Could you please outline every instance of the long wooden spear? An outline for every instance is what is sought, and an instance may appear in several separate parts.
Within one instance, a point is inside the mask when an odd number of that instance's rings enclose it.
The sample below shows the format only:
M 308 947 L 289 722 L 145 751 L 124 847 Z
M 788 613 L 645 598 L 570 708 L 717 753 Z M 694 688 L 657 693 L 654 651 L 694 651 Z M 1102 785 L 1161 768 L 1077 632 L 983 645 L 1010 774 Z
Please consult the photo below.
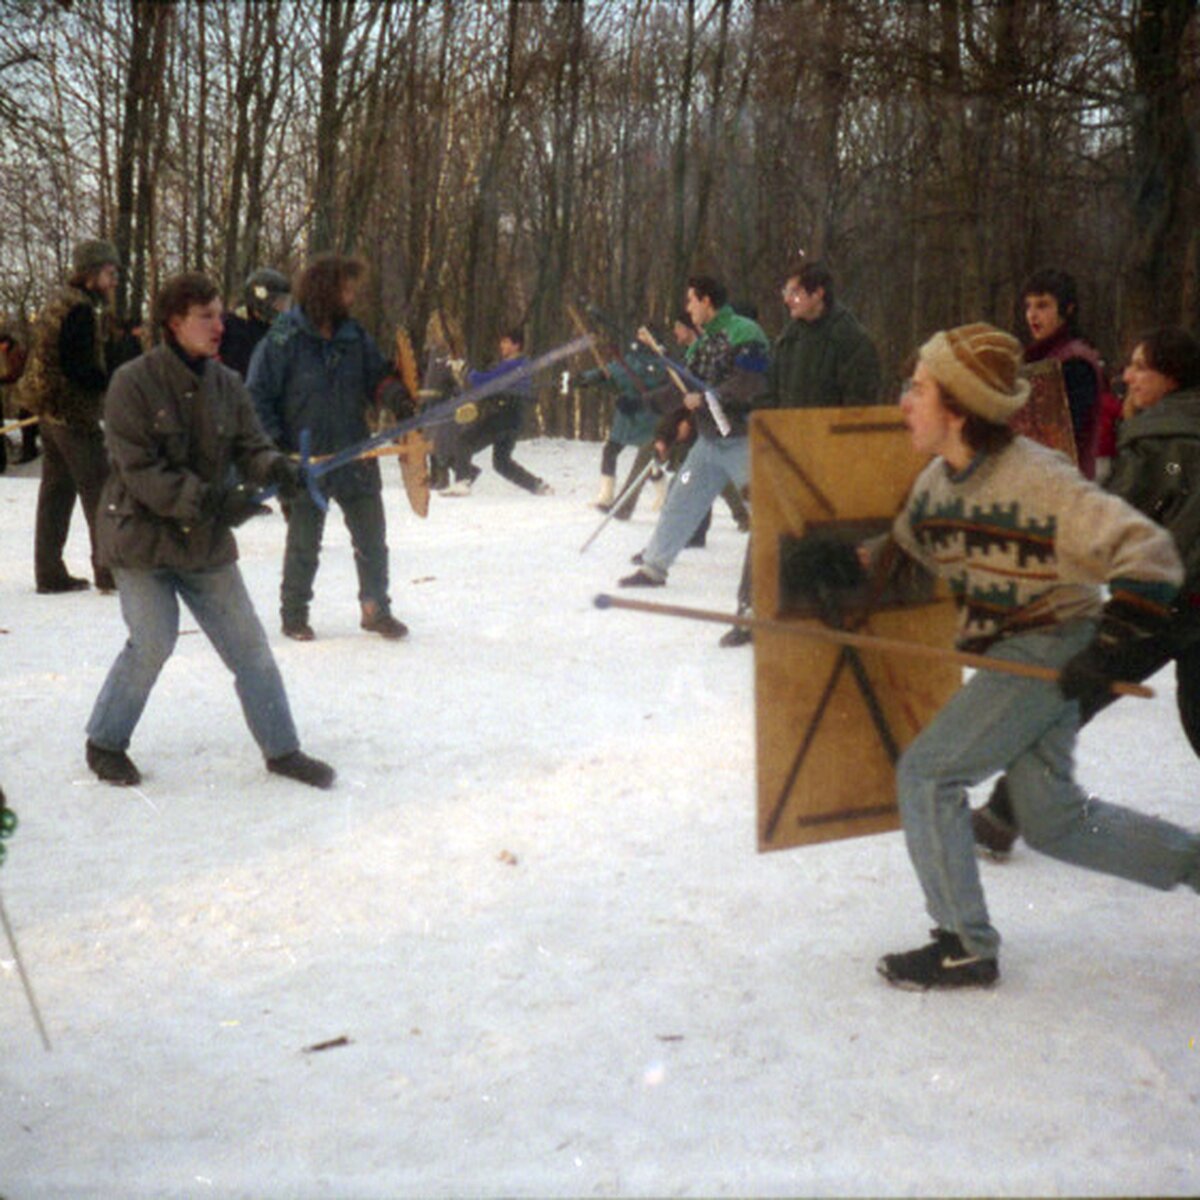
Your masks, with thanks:
M 622 598 L 600 593 L 593 602 L 600 609 L 613 608 L 738 626 L 752 630 L 804 637 L 833 644 L 952 662 L 963 666 L 1054 682 L 1059 679 L 1059 671 L 1052 667 L 1020 662 L 898 639 L 838 630 L 819 624 L 789 622 Z M 1113 681 L 1110 689 L 1117 694 L 1152 699 L 1154 691 L 1139 683 Z

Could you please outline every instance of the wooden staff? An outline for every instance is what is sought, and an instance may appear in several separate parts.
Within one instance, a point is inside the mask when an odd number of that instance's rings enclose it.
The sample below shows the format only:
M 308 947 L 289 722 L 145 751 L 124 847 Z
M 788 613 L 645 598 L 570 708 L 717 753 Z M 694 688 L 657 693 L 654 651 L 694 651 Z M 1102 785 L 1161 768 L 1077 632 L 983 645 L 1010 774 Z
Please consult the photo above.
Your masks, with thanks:
M 600 609 L 614 608 L 744 627 L 751 630 L 800 636 L 833 644 L 953 662 L 962 666 L 1053 682 L 1060 678 L 1059 670 L 1051 667 L 1008 660 L 904 640 L 838 630 L 817 624 L 802 624 L 629 599 L 602 594 L 596 596 L 594 603 Z M 1139 683 L 1114 681 L 1109 685 L 1115 694 L 1149 698 L 1154 696 L 1153 690 Z
M 0 435 L 32 425 L 40 421 L 40 417 L 36 415 L 23 419 L 14 421 L 6 425 L 0 426 Z
M 637 339 L 663 361 L 667 374 L 680 393 L 686 395 L 690 390 L 678 373 L 671 364 L 662 346 L 646 326 L 641 326 L 637 332 Z
M 565 307 L 569 317 L 578 334 L 589 338 L 589 350 L 598 368 L 606 379 L 611 380 L 612 374 L 610 369 L 604 359 L 599 353 L 596 347 L 595 342 L 590 331 L 585 324 L 577 310 L 572 304 L 568 303 Z

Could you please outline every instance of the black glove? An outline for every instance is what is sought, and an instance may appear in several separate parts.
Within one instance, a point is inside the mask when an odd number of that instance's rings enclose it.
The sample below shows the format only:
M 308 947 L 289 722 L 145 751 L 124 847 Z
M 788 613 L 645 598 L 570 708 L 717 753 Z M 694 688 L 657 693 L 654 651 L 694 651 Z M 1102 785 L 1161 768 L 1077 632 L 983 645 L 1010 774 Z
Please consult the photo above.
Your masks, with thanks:
M 387 376 L 379 385 L 375 397 L 381 412 L 394 414 L 395 420 L 390 421 L 384 418 L 385 425 L 395 424 L 397 421 L 406 419 L 415 413 L 415 404 L 407 389 L 397 376 Z
M 285 501 L 293 499 L 303 488 L 300 465 L 284 455 L 280 455 L 272 463 L 267 475 L 267 481 L 277 487 L 280 498 Z
M 811 601 L 821 599 L 830 593 L 853 590 L 865 582 L 866 574 L 858 555 L 857 546 L 817 534 L 783 546 L 781 553 L 781 578 L 788 593 L 800 599 Z
M 218 498 L 213 520 L 230 528 L 235 528 L 255 516 L 269 514 L 272 509 L 254 500 L 255 490 L 243 482 L 216 494 Z
M 1113 681 L 1139 681 L 1143 672 L 1146 642 L 1164 632 L 1171 619 L 1166 611 L 1114 597 L 1105 605 L 1096 635 L 1092 642 L 1069 660 L 1059 671 L 1058 688 L 1065 698 L 1079 701 L 1082 708 L 1095 712 L 1111 699 Z

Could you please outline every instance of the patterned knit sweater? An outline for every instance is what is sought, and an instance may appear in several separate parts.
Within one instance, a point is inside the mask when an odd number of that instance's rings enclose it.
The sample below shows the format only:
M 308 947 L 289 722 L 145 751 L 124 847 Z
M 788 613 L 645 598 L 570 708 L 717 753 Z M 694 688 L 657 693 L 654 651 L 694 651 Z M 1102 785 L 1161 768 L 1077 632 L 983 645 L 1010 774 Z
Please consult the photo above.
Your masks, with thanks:
M 997 454 L 979 456 L 964 471 L 953 474 L 944 459 L 937 457 L 922 471 L 892 529 L 900 547 L 948 582 L 959 607 L 957 643 L 978 650 L 1008 633 L 1097 614 L 1102 604 L 1098 584 L 1107 583 L 1113 596 L 1152 610 L 1165 611 L 1182 578 L 1182 566 L 1169 534 L 1127 504 L 1084 479 L 1065 456 L 1020 436 Z

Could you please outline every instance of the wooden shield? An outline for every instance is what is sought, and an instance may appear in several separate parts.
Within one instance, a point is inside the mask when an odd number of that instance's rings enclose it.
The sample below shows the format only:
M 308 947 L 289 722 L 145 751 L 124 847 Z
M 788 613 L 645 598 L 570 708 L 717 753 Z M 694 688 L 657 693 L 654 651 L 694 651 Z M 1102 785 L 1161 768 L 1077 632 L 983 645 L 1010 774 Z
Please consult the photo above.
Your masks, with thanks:
M 1077 449 L 1061 364 L 1056 360 L 1046 360 L 1024 366 L 1021 373 L 1032 384 L 1029 401 L 1014 416 L 1010 423 L 1015 432 L 1066 454 L 1073 462 L 1078 463 Z
M 434 447 L 421 430 L 413 430 L 403 435 L 398 444 L 398 461 L 407 498 L 414 513 L 423 518 L 428 515 L 430 501 L 431 481 L 428 459 Z
M 961 670 L 956 664 L 841 648 L 787 633 L 759 630 L 755 635 L 758 843 L 762 852 L 889 830 L 899 827 L 894 781 L 894 759 L 961 684 Z M 790 610 L 780 579 L 780 545 L 790 539 L 821 531 L 853 541 L 888 529 L 924 462 L 912 449 L 896 407 L 762 411 L 751 420 L 752 580 L 755 615 L 811 626 L 818 618 Z M 949 647 L 956 619 L 952 603 L 940 591 L 920 604 L 903 604 L 885 599 L 853 628 L 858 632 Z

